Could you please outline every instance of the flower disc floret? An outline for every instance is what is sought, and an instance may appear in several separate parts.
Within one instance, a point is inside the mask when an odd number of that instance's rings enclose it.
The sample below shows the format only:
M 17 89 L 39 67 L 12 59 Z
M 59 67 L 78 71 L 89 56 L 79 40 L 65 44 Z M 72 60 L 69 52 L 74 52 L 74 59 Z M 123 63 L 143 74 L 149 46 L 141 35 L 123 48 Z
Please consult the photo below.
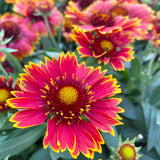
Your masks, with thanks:
M 59 92 L 60 101 L 65 104 L 69 105 L 75 103 L 76 102 L 78 97 L 78 93 L 76 89 L 74 87 L 70 86 L 66 86 L 62 88 Z
M 19 82 L 18 78 L 15 84 L 15 86 L 13 86 L 13 81 L 11 77 L 9 77 L 8 82 L 4 76 L 0 76 L 0 112 L 4 111 L 10 108 L 6 101 L 7 101 L 7 99 L 15 97 L 11 94 L 11 91 L 15 91 L 19 90 Z
M 0 88 L 0 96 L 1 94 L 0 99 L 0 104 L 2 101 L 2 103 L 6 101 L 6 100 L 9 96 L 10 95 L 9 90 L 8 90 L 4 88 Z

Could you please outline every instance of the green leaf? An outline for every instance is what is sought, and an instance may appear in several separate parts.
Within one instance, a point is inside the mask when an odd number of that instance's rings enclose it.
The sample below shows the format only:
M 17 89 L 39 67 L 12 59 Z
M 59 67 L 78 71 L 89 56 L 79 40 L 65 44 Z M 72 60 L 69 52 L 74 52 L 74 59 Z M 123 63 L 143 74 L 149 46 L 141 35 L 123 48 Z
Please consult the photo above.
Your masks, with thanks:
M 107 152 L 105 146 L 102 145 L 102 153 L 94 152 L 94 158 L 91 160 L 105 160 L 106 158 L 107 156 L 108 158 Z M 81 152 L 77 159 L 78 160 L 90 160 L 92 159 L 85 157 Z M 67 158 L 67 160 L 68 160 L 68 159 Z
M 68 159 L 66 160 L 73 159 L 70 154 L 68 150 L 65 150 L 67 151 L 57 153 L 54 151 L 49 147 L 51 159 L 53 160 L 57 160 L 59 158 Z
M 13 137 L 9 139 L 8 139 L 5 141 L 0 143 L 0 158 L 4 158 L 8 155 L 12 156 L 17 154 L 26 149 L 37 141 L 41 136 L 43 132 L 42 132 L 44 128 L 42 125 L 40 126 L 30 128 L 30 130 L 19 136 Z
M 136 58 L 132 60 L 131 63 L 130 75 L 131 81 L 135 83 L 137 86 L 138 88 L 140 85 L 141 75 L 142 71 L 142 67 L 140 62 L 138 58 Z
M 10 119 L 7 119 L 3 124 L 0 129 L 0 131 L 4 130 L 13 129 L 14 127 L 13 128 L 13 123 L 8 120 Z
M 156 160 L 152 158 L 147 155 L 146 156 L 143 152 L 142 155 L 140 158 L 140 160 Z
M 51 42 L 47 36 L 43 36 L 41 39 L 43 48 L 45 50 L 49 50 L 47 49 L 52 47 L 52 43 Z
M 15 52 L 17 51 L 17 50 L 10 48 L 0 48 L 0 51 L 4 53 L 8 52 L 6 53 Z
M 145 102 L 141 102 L 142 107 L 144 115 L 145 122 L 146 124 L 145 123 L 147 130 L 149 128 L 149 124 L 150 120 L 149 120 L 151 109 L 151 105 L 147 102 L 143 101 Z
M 160 97 L 159 99 L 160 95 L 160 86 L 159 86 L 155 88 L 152 92 L 149 98 L 149 101 L 151 105 L 155 106 L 160 105 Z
M 160 125 L 160 109 L 156 114 L 156 124 L 159 125 Z
M 105 142 L 105 143 L 110 150 L 111 150 L 111 147 L 117 148 L 118 146 L 118 133 L 116 129 L 116 127 L 112 126 L 112 127 L 114 130 L 115 136 L 112 136 L 111 134 L 103 132 L 101 132 L 101 134 Z
M 9 160 L 9 155 L 4 159 L 5 160 Z
M 150 151 L 156 144 L 159 139 L 160 135 L 160 126 L 156 124 L 156 117 L 157 109 L 153 107 L 152 106 L 150 117 L 148 117 L 150 120 L 148 135 L 147 146 L 147 151 Z
M 125 111 L 125 112 L 121 114 L 128 118 L 135 120 L 137 119 L 137 112 L 136 107 L 127 97 L 121 96 L 120 96 L 122 99 L 122 103 L 121 101 L 120 105 Z
M 1 128 L 7 119 L 8 117 L 8 112 L 6 111 L 2 112 L 0 112 L 0 128 Z
M 42 148 L 40 149 L 33 154 L 29 159 L 30 160 L 51 160 L 49 149 L 44 149 Z

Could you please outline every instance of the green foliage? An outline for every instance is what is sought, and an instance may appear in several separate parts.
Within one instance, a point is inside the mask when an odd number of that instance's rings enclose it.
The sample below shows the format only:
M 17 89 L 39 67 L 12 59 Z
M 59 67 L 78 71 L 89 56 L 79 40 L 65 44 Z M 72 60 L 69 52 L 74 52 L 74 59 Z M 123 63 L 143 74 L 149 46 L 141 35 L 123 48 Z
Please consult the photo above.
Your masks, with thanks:
M 160 62 L 159 60 L 160 50 L 154 47 L 147 41 L 135 41 L 133 44 L 135 52 L 135 58 L 130 62 L 125 63 L 125 71 L 114 71 L 107 65 L 101 64 L 101 69 L 108 69 L 107 74 L 112 74 L 116 78 L 122 89 L 122 93 L 118 97 L 122 97 L 122 102 L 118 105 L 126 111 L 120 115 L 123 119 L 121 120 L 124 124 L 120 126 L 113 126 L 115 136 L 113 136 L 108 133 L 101 132 L 103 138 L 105 143 L 102 147 L 102 153 L 95 153 L 94 160 L 102 159 L 104 160 L 109 158 L 113 148 L 117 148 L 119 140 L 118 138 L 121 134 L 122 141 L 128 138 L 131 139 L 135 138 L 135 147 L 143 146 L 139 153 L 143 155 L 139 160 L 156 160 L 160 159 Z M 43 149 L 42 141 L 46 130 L 46 124 L 26 129 L 19 129 L 13 128 L 12 123 L 8 121 L 12 113 L 11 110 L 3 112 L 0 112 L 0 160 L 66 160 L 73 159 L 68 151 L 57 153 L 49 147 L 47 149 Z M 4 48 L 0 47 L 0 51 L 6 54 L 9 63 L 14 69 L 14 73 L 7 73 L 3 72 L 3 68 L 0 69 L 2 73 L 0 74 L 7 77 L 10 75 L 16 79 L 23 70 L 22 66 L 27 65 L 30 61 L 35 63 L 44 62 L 44 57 L 52 58 L 52 56 L 57 58 L 61 51 L 75 51 L 79 62 L 85 61 L 86 66 L 93 66 L 95 67 L 100 66 L 94 58 L 81 58 L 76 49 L 77 44 L 69 42 L 66 43 L 62 36 L 62 28 L 60 28 L 55 39 L 51 39 L 45 36 L 41 39 L 39 44 L 35 44 L 36 51 L 31 56 L 24 58 L 20 61 L 14 58 L 11 53 L 16 51 L 10 48 Z M 11 5 L 5 3 L 4 0 L 0 0 L 0 13 L 4 13 L 7 11 L 11 11 Z M 7 44 L 11 41 L 12 37 L 7 39 L 3 39 L 4 35 L 3 29 L 0 33 L 3 41 L 0 41 L 0 46 Z M 78 160 L 88 160 L 81 152 L 77 159 Z M 54 41 L 58 42 L 56 45 Z M 65 1 L 62 1 L 63 2 L 65 5 Z M 148 1 L 149 5 L 150 1 Z

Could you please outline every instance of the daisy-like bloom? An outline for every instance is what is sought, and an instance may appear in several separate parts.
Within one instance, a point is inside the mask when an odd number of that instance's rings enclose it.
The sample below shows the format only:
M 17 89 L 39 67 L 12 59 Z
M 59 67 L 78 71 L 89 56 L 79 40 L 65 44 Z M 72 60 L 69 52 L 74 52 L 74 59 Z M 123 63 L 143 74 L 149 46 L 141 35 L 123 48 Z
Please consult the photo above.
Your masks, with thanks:
M 55 5 L 54 6 L 53 0 L 17 0 L 15 4 L 14 2 L 13 9 L 16 13 L 17 13 L 22 15 L 29 19 L 32 23 L 32 30 L 40 36 L 48 35 L 47 27 L 46 26 L 43 19 L 42 15 L 37 15 L 37 10 L 43 14 L 46 14 L 47 16 L 47 17 L 51 31 L 53 34 L 54 35 L 56 34 L 55 27 L 59 27 L 62 21 L 62 15 L 58 10 Z
M 133 59 L 134 58 L 133 55 L 134 52 L 132 47 L 126 47 L 129 43 L 133 41 L 133 37 L 131 37 L 131 33 L 130 32 L 122 33 L 121 30 L 112 32 L 110 33 L 102 34 L 98 32 L 93 32 L 95 33 L 89 32 L 84 32 L 81 30 L 77 28 L 74 28 L 72 32 L 73 32 L 72 37 L 79 45 L 80 46 L 78 49 L 82 57 L 94 57 L 98 59 L 99 63 L 104 62 L 104 64 L 110 63 L 111 66 L 116 70 L 124 70 L 124 67 L 122 61 L 125 62 L 127 62 Z
M 118 151 L 118 154 L 121 160 L 136 160 L 136 156 L 137 156 L 135 147 L 131 144 L 129 143 L 125 143 L 121 145 Z
M 0 16 L 0 30 L 3 29 L 5 33 L 4 37 L 2 38 L 11 38 L 12 36 L 12 39 L 7 45 L 8 48 L 16 49 L 18 51 L 12 53 L 16 58 L 21 59 L 24 57 L 25 57 L 32 54 L 34 50 L 34 42 L 37 42 L 37 38 L 38 38 L 36 34 L 31 31 L 30 28 L 28 20 L 25 19 L 18 15 L 9 13 L 5 13 L 5 14 Z
M 151 30 L 153 26 L 152 23 L 152 21 L 154 17 L 154 12 L 151 7 L 150 7 L 145 4 L 141 4 L 137 2 L 131 3 L 132 2 L 127 3 L 126 1 L 121 1 L 121 3 L 119 2 L 114 3 L 114 4 L 110 9 L 110 14 L 114 17 L 115 15 L 115 17 L 120 15 L 124 17 L 129 17 L 127 18 L 132 19 L 137 18 L 137 20 L 140 20 L 140 24 L 135 31 L 137 35 L 136 38 L 140 40 L 144 40 L 148 38 L 147 37 L 150 29 Z
M 138 154 L 138 151 L 142 148 L 140 147 L 136 147 L 134 143 L 135 143 L 136 138 L 133 139 L 129 141 L 128 137 L 124 142 L 123 142 L 120 136 L 119 138 L 118 145 L 118 149 L 114 148 L 112 148 L 112 151 L 114 155 L 111 156 L 111 159 L 116 160 L 136 160 L 140 158 L 141 156 L 142 155 Z
M 23 110 L 16 113 L 11 117 L 10 121 L 15 122 L 14 126 L 20 128 L 25 128 L 41 124 L 47 119 L 47 129 L 43 143 L 45 149 L 50 144 L 52 149 L 57 152 L 66 150 L 68 148 L 71 155 L 76 159 L 81 151 L 87 158 L 93 158 L 95 151 L 101 152 L 101 146 L 104 142 L 99 130 L 110 133 L 114 135 L 113 125 L 118 125 L 123 124 L 117 119 L 121 119 L 117 113 L 123 112 L 122 108 L 115 106 L 120 103 L 121 99 L 112 97 L 121 92 L 119 85 L 117 85 L 116 79 L 113 79 L 111 75 L 105 76 L 106 71 L 101 71 L 99 67 L 94 69 L 93 67 L 85 67 L 85 63 L 78 64 L 75 54 L 70 54 L 69 52 L 65 55 L 59 56 L 58 60 L 54 58 L 50 60 L 46 58 L 45 65 L 43 62 L 39 64 L 30 63 L 29 66 L 26 66 L 25 73 L 20 75 L 22 84 L 22 91 L 13 93 L 16 97 L 7 101 L 12 108 L 23 109 Z
M 156 16 L 153 21 L 153 25 L 152 34 L 150 37 L 150 38 L 152 45 L 159 48 L 160 46 L 160 11 L 157 11 Z
M 126 31 L 130 30 L 130 31 L 134 32 L 140 24 L 140 21 L 136 18 L 131 20 L 120 16 L 113 16 L 110 12 L 110 10 L 115 3 L 115 1 L 106 1 L 100 0 L 102 1 L 96 1 L 93 3 L 83 11 L 80 10 L 75 3 L 72 2 L 72 1 L 68 3 L 68 8 L 70 8 L 65 16 L 69 17 L 73 17 L 73 16 L 79 19 L 80 23 L 81 24 L 77 25 L 78 27 L 84 31 L 92 31 L 97 30 L 102 33 L 104 34 L 113 30 L 115 30 L 120 27 L 121 27 Z
M 10 108 L 6 101 L 7 99 L 15 97 L 11 94 L 11 91 L 16 91 L 20 90 L 19 84 L 19 80 L 17 78 L 17 80 L 14 86 L 13 84 L 13 80 L 11 76 L 10 76 L 8 80 L 5 80 L 7 79 L 3 76 L 0 76 L 0 112 L 4 111 Z
M 83 11 L 82 12 L 76 7 L 75 3 L 72 2 L 68 4 L 72 9 L 73 10 L 68 13 L 67 12 L 68 16 L 72 16 L 74 14 L 77 18 L 83 22 L 83 23 L 79 24 L 78 26 L 79 28 L 84 30 L 85 31 L 91 31 L 98 30 L 102 33 L 110 32 L 111 31 L 118 28 L 118 27 L 122 27 L 123 31 L 123 32 L 130 31 L 132 32 L 133 36 L 134 36 L 138 39 L 146 39 L 148 34 L 148 30 L 152 29 L 153 10 L 148 6 L 144 4 L 134 3 L 130 3 L 124 2 L 120 3 L 115 0 L 114 1 L 106 0 L 99 0 L 101 1 L 96 1 L 93 3 Z

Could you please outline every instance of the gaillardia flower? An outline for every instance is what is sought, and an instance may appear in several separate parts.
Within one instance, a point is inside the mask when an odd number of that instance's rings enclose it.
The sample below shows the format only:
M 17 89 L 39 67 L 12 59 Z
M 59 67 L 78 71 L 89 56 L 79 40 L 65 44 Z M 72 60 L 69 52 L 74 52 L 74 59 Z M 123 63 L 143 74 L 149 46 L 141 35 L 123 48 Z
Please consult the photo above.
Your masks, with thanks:
M 129 43 L 133 41 L 133 37 L 132 37 L 130 32 L 122 33 L 121 34 L 121 30 L 104 34 L 102 34 L 98 32 L 84 32 L 81 30 L 75 27 L 72 31 L 72 37 L 79 45 L 78 49 L 82 57 L 96 57 L 99 63 L 104 62 L 104 64 L 110 63 L 111 66 L 116 70 L 124 70 L 124 66 L 122 62 L 127 62 L 133 59 L 134 58 L 133 55 L 134 52 L 132 47 L 127 46 Z
M 36 34 L 30 30 L 30 25 L 29 21 L 23 18 L 22 17 L 15 14 L 7 13 L 6 13 L 0 16 L 0 30 L 3 29 L 5 33 L 4 38 L 10 38 L 12 37 L 11 41 L 8 43 L 6 47 L 11 48 L 17 50 L 16 52 L 12 52 L 12 53 L 16 58 L 21 59 L 24 57 L 25 57 L 32 54 L 34 50 L 34 42 L 37 42 L 37 38 L 38 38 Z
M 119 136 L 118 147 L 119 148 L 112 148 L 113 155 L 111 155 L 111 159 L 114 160 L 138 160 L 141 156 L 142 155 L 138 154 L 138 151 L 142 148 L 140 147 L 136 147 L 135 144 L 136 136 L 134 139 L 130 140 L 128 138 L 124 141 L 123 142 L 121 136 Z
M 104 34 L 112 31 L 113 30 L 118 30 L 116 29 L 120 27 L 124 30 L 122 31 L 131 31 L 134 35 L 135 33 L 133 32 L 136 32 L 137 28 L 140 24 L 140 20 L 136 19 L 138 18 L 133 19 L 125 18 L 127 17 L 117 16 L 113 16 L 110 12 L 110 10 L 115 3 L 114 1 L 106 1 L 100 0 L 102 1 L 96 1 L 88 6 L 85 10 L 81 11 L 77 4 L 72 2 L 72 1 L 69 2 L 67 8 L 68 8 L 68 12 L 66 12 L 65 16 L 68 17 L 75 17 L 80 20 L 78 21 L 80 22 L 79 25 L 75 25 L 77 26 L 84 31 L 93 31 L 97 30 L 102 33 Z
M 24 74 L 21 74 L 22 90 L 19 92 L 12 92 L 17 97 L 8 100 L 8 102 L 12 108 L 23 109 L 14 114 L 10 119 L 10 121 L 15 122 L 14 126 L 20 128 L 25 128 L 41 124 L 47 119 L 47 131 L 46 131 L 43 143 L 45 149 L 50 144 L 52 149 L 57 152 L 66 150 L 68 148 L 71 155 L 75 158 L 82 152 L 86 157 L 93 158 L 95 151 L 101 152 L 101 146 L 104 142 L 99 130 L 110 133 L 114 135 L 113 125 L 118 125 L 123 124 L 117 119 L 121 119 L 117 113 L 123 112 L 122 108 L 115 106 L 120 103 L 121 99 L 112 97 L 113 96 L 121 92 L 119 85 L 117 85 L 116 79 L 113 79 L 111 75 L 105 76 L 106 71 L 100 71 L 100 68 L 85 67 L 84 63 L 78 65 L 75 55 L 68 52 L 66 55 L 59 56 L 58 60 L 54 58 L 50 60 L 46 58 L 45 64 L 41 62 L 39 65 L 31 62 L 26 68 Z
M 8 77 L 10 78 L 7 80 L 6 79 L 4 76 L 0 76 L 0 112 L 4 111 L 10 108 L 6 101 L 7 99 L 15 97 L 11 94 L 11 91 L 16 91 L 20 90 L 19 83 L 19 81 L 18 78 L 16 82 L 15 85 L 13 85 L 13 81 L 12 77 Z
M 56 6 L 54 4 L 53 0 L 17 0 L 13 5 L 13 10 L 17 13 L 23 15 L 24 17 L 29 19 L 32 23 L 32 31 L 33 31 L 39 35 L 41 37 L 48 34 L 47 28 L 45 23 L 44 20 L 43 16 L 40 14 L 41 15 L 36 14 L 38 13 L 37 11 L 41 12 L 43 14 L 47 15 L 47 19 L 49 23 L 49 26 L 53 35 L 55 35 L 56 34 L 55 27 L 59 27 L 62 21 L 62 15 L 58 10 Z
M 121 1 L 121 3 L 119 2 L 114 3 L 110 9 L 110 14 L 114 17 L 118 16 L 120 15 L 124 17 L 128 17 L 129 19 L 133 19 L 137 18 L 137 21 L 140 20 L 140 24 L 134 32 L 135 35 L 138 40 L 146 40 L 148 37 L 149 31 L 152 30 L 153 24 L 152 26 L 152 21 L 154 17 L 154 12 L 151 7 L 143 3 L 144 4 L 141 4 L 137 2 L 131 3 L 127 3 L 127 1 Z

